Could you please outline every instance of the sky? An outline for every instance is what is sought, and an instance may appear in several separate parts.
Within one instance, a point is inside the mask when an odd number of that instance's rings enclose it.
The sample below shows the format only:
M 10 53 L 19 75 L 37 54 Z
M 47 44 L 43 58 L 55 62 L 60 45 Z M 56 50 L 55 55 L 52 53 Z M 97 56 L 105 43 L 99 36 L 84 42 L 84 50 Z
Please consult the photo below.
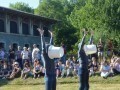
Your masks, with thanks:
M 10 7 L 9 6 L 10 3 L 23 2 L 29 4 L 30 7 L 35 8 L 38 6 L 39 2 L 39 0 L 0 0 L 0 6 L 6 7 Z

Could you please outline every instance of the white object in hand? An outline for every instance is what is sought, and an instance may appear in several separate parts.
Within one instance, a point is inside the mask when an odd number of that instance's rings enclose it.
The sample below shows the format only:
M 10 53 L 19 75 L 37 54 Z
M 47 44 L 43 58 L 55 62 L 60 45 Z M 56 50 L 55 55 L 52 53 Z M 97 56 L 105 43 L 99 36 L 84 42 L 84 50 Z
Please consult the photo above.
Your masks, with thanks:
M 48 55 L 50 59 L 57 58 L 61 58 L 64 54 L 64 49 L 61 47 L 56 47 L 52 45 L 48 48 Z

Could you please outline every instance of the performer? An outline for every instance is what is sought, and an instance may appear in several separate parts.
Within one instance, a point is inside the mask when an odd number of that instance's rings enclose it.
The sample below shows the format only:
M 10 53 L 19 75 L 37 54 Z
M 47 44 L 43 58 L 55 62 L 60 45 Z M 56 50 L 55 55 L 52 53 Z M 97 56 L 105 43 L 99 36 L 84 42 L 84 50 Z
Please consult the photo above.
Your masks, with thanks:
M 79 75 L 80 85 L 79 90 L 89 90 L 89 77 L 88 64 L 88 57 L 89 59 L 88 54 L 87 56 L 83 48 L 85 43 L 85 38 L 87 34 L 87 31 L 84 30 L 84 35 L 81 42 L 79 43 L 78 48 L 79 46 L 78 54 L 79 64 L 80 62 L 79 71 Z M 89 44 L 93 43 L 92 42 L 93 37 L 93 33 L 92 31 L 90 40 Z
M 51 36 L 49 44 L 46 44 L 45 41 L 44 37 L 43 33 L 44 35 L 44 30 L 42 30 L 38 28 L 39 33 L 40 31 L 41 39 L 41 47 L 42 51 L 41 52 L 41 59 L 42 59 L 45 70 L 45 90 L 56 90 L 56 76 L 55 65 L 54 60 L 49 58 L 48 53 L 48 49 L 50 45 L 51 45 L 53 40 L 52 41 L 53 37 L 52 38 L 53 35 L 51 31 L 48 32 L 52 35 Z

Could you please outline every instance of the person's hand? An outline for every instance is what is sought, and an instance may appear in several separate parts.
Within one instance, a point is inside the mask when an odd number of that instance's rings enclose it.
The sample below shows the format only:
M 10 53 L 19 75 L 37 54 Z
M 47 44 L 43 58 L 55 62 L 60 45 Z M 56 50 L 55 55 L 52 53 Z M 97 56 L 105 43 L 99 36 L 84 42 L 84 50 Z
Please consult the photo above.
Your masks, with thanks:
M 83 32 L 84 36 L 87 35 L 88 32 L 84 29 L 83 28 Z
M 52 31 L 48 30 L 51 35 L 52 37 L 53 35 Z
M 94 31 L 92 29 L 91 31 L 91 35 L 94 35 Z
M 41 35 L 42 36 L 44 32 L 44 30 L 42 30 L 39 28 L 37 28 L 37 29 Z

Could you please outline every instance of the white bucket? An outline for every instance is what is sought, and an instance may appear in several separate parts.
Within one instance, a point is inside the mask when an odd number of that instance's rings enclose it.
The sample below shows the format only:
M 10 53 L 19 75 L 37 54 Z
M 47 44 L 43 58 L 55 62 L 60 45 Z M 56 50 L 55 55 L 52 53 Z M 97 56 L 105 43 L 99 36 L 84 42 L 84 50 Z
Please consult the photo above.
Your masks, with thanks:
M 84 50 L 87 55 L 96 53 L 97 52 L 97 48 L 96 45 L 92 44 L 93 45 L 84 45 Z
M 64 54 L 64 49 L 61 47 L 56 47 L 52 45 L 48 48 L 48 54 L 49 58 L 53 59 L 54 58 L 61 58 Z

